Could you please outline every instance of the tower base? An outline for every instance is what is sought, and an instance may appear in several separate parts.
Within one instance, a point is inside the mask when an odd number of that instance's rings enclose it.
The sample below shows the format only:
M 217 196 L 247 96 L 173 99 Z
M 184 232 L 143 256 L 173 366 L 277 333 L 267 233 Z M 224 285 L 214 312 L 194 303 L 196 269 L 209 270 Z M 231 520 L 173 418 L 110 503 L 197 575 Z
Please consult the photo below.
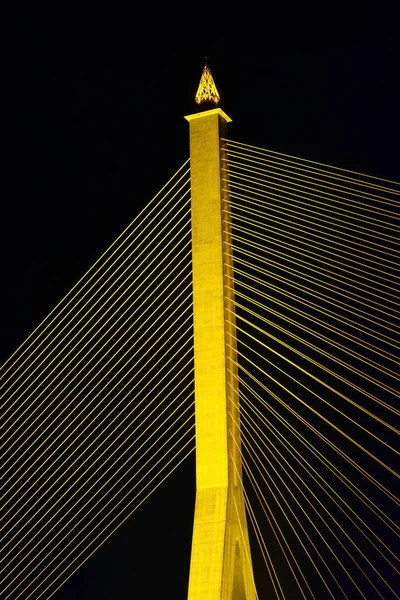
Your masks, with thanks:
M 256 600 L 256 595 L 252 567 L 243 495 L 242 490 L 235 486 L 197 489 L 190 570 L 188 600 Z

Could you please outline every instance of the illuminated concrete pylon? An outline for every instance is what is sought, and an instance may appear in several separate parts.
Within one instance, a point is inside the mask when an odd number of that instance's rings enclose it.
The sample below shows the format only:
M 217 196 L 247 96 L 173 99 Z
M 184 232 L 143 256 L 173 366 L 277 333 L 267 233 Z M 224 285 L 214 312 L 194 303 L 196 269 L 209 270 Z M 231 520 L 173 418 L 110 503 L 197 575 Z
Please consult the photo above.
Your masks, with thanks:
M 190 122 L 190 149 L 191 171 L 194 331 L 196 439 L 196 500 L 189 583 L 188 600 L 252 600 L 256 598 L 246 520 L 244 500 L 241 484 L 241 462 L 236 357 L 235 326 L 233 294 L 229 206 L 222 182 L 221 159 L 221 138 L 225 137 L 226 124 L 231 120 L 221 109 L 217 108 L 185 117 Z

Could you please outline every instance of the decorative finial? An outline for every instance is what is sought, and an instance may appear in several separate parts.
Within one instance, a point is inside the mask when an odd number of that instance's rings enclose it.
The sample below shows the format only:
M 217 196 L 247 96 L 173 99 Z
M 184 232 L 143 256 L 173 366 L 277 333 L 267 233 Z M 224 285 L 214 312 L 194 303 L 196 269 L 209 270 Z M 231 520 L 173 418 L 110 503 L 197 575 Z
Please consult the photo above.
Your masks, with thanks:
M 206 63 L 204 66 L 201 78 L 197 92 L 195 98 L 196 103 L 199 104 L 206 102 L 210 102 L 216 105 L 218 105 L 220 98 L 219 94 L 216 87 L 210 70 Z

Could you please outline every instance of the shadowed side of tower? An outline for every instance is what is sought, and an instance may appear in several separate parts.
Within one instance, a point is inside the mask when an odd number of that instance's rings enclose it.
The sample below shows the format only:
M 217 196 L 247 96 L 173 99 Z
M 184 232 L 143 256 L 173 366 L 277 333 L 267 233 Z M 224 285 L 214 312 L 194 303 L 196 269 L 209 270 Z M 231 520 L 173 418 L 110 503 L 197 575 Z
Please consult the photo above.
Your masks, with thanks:
M 236 334 L 235 329 L 229 206 L 226 189 L 222 184 L 222 138 L 226 137 L 227 123 L 231 120 L 219 107 L 185 117 L 190 122 L 190 148 L 191 170 L 193 289 L 196 426 L 196 499 L 188 600 L 248 600 L 256 597 L 252 568 L 241 479 L 239 407 L 236 372 Z M 204 69 L 196 99 L 201 98 L 200 102 L 219 101 L 219 96 L 207 65 Z

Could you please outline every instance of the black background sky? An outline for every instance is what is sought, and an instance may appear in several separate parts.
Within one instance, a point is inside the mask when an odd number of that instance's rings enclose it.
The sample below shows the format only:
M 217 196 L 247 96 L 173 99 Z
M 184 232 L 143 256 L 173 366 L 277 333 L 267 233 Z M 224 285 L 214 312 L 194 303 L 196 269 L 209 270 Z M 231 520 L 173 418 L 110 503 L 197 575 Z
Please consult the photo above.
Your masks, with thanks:
M 231 139 L 399 181 L 398 163 L 400 87 L 399 71 L 400 47 L 395 15 L 376 3 L 352 9 L 322 3 L 317 10 L 309 5 L 292 9 L 290 5 L 232 6 L 219 9 L 201 2 L 182 9 L 141 4 L 122 10 L 65 11 L 54 7 L 53 12 L 22 9 L 10 19 L 7 36 L 6 59 L 2 75 L 6 105 L 2 116 L 6 155 L 2 183 L 2 274 L 3 292 L 2 355 L 4 359 L 14 350 L 188 157 L 188 125 L 182 116 L 194 111 L 193 98 L 206 54 L 222 98 L 221 106 L 233 120 L 229 130 Z M 184 598 L 187 587 L 194 491 L 193 461 L 172 478 L 59 594 L 56 598 Z

